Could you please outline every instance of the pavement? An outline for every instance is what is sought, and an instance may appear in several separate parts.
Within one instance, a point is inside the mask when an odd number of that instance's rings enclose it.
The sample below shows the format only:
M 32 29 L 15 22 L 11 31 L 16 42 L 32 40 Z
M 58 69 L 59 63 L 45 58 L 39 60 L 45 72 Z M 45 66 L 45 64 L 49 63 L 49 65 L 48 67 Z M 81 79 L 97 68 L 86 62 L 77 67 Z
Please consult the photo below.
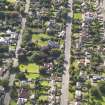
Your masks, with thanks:
M 71 37 L 72 31 L 71 33 L 72 24 L 72 20 L 70 20 L 73 14 L 72 6 L 72 2 L 74 1 L 70 0 L 68 1 L 70 5 L 71 3 L 71 9 L 70 7 L 71 12 L 68 13 L 68 18 L 67 22 L 68 20 L 66 30 L 65 46 L 65 52 L 64 50 L 65 58 L 64 69 L 65 67 L 64 72 L 64 74 L 62 76 L 62 87 L 61 94 L 62 92 L 61 96 L 61 100 L 60 105 L 68 105 L 69 101 L 68 99 L 69 95 L 69 80 L 70 74 L 69 76 L 70 63 L 70 59 L 71 53 L 70 55 L 71 43 Z

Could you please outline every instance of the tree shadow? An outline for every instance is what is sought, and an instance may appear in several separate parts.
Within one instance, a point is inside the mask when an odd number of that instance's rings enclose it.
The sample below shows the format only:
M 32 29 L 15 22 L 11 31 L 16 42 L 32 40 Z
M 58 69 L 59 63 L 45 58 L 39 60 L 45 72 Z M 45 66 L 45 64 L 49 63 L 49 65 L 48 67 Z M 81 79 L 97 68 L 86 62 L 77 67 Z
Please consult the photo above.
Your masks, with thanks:
M 68 16 L 67 17 L 67 23 L 71 23 L 72 21 L 72 17 Z

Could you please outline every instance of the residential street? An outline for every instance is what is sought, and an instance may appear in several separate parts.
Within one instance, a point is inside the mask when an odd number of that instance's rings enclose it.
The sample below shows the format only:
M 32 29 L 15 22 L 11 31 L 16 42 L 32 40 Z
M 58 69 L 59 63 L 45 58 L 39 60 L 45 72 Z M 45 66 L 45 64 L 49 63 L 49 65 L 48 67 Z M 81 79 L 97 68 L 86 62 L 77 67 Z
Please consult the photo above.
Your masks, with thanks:
M 104 25 L 104 37 L 105 35 L 105 0 L 103 2 L 103 13 Z
M 71 18 L 73 13 L 72 8 L 72 2 L 74 1 L 70 0 L 69 0 L 69 4 L 71 4 L 71 9 L 70 7 L 71 12 L 68 13 L 68 20 L 66 21 L 68 21 L 66 29 L 66 33 L 65 46 L 65 53 L 64 51 L 65 55 L 65 61 L 64 66 L 65 68 L 64 73 L 62 77 L 62 89 L 61 93 L 62 91 L 61 100 L 61 104 L 59 105 L 68 105 L 69 101 L 68 99 L 69 91 L 69 79 L 70 75 L 69 75 L 70 61 L 70 56 L 71 42 L 71 33 L 72 35 L 71 30 L 72 23 L 70 19 Z
M 22 21 L 21 26 L 22 24 L 20 33 L 17 43 L 16 51 L 15 52 L 16 58 L 14 58 L 14 62 L 13 63 L 15 68 L 18 64 L 17 55 L 18 57 L 17 52 L 20 47 L 21 47 L 22 41 L 22 37 L 25 27 L 26 22 L 26 18 L 22 18 Z M 6 93 L 4 101 L 4 105 L 9 105 L 11 98 L 10 99 L 11 88 L 10 91 Z M 10 76 L 9 83 L 10 88 L 13 84 L 15 78 L 15 74 L 11 74 Z M 30 0 L 26 0 L 25 11 L 25 13 L 28 13 L 30 4 Z
M 21 25 L 22 25 L 20 33 L 18 40 L 15 54 L 16 54 L 16 59 L 18 57 L 17 52 L 20 47 L 21 47 L 22 41 L 22 36 L 25 28 L 26 22 L 26 17 L 24 18 L 22 18 L 22 22 Z M 28 13 L 30 5 L 30 0 L 26 0 L 25 11 L 25 13 Z

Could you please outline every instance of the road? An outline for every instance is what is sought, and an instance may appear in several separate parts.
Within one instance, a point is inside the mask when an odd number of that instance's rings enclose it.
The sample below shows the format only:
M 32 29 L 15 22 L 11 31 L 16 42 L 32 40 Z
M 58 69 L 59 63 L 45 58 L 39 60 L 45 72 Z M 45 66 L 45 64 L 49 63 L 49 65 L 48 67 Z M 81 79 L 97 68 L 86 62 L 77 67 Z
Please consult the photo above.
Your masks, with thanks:
M 15 55 L 16 53 L 16 58 L 18 58 L 18 54 L 17 53 L 19 48 L 21 48 L 22 40 L 22 36 L 25 29 L 26 21 L 26 17 L 24 18 L 22 18 L 22 24 L 21 22 L 22 28 L 21 26 L 20 36 L 19 34 L 17 45 Z M 26 0 L 25 11 L 25 13 L 28 13 L 30 5 L 30 0 Z
M 71 18 L 69 17 L 72 17 L 73 13 L 72 6 L 72 2 L 74 1 L 70 0 L 68 2 L 70 5 L 71 3 L 71 9 L 70 7 L 71 12 L 68 13 L 67 25 L 66 30 L 65 46 L 65 52 L 64 50 L 65 58 L 64 68 L 65 67 L 64 73 L 62 77 L 62 88 L 61 93 L 62 93 L 61 97 L 61 101 L 60 105 L 68 105 L 69 101 L 68 99 L 69 95 L 69 80 L 70 74 L 69 76 L 70 62 L 70 56 L 71 42 L 71 37 L 72 31 L 71 33 L 72 24 L 72 20 L 70 20 Z
M 26 18 L 22 18 L 21 28 L 19 36 L 17 43 L 16 50 L 15 52 L 16 58 L 14 58 L 14 61 L 13 66 L 16 67 L 18 65 L 18 61 L 17 56 L 18 58 L 17 52 L 20 47 L 21 49 L 22 40 L 22 36 L 25 29 L 26 22 Z M 12 89 L 10 89 L 10 91 L 6 93 L 4 101 L 4 105 L 9 105 L 11 99 L 10 94 Z M 10 77 L 9 82 L 9 86 L 12 87 L 13 85 L 13 83 L 15 79 L 15 74 L 11 74 Z M 25 13 L 28 13 L 30 5 L 30 0 L 26 0 L 25 11 Z
M 103 0 L 103 14 L 104 26 L 104 37 L 105 35 L 105 0 Z

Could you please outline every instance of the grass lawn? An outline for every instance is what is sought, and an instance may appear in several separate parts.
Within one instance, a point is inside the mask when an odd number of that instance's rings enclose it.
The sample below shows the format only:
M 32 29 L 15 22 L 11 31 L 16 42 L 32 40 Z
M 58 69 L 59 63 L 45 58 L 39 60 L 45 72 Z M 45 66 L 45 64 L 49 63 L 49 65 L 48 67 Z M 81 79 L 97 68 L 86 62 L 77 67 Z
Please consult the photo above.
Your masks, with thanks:
M 31 82 L 30 82 L 29 86 L 31 87 L 29 88 L 34 88 L 35 84 Z
M 43 95 L 44 98 L 45 94 L 49 93 L 48 92 L 48 90 L 43 90 L 45 89 L 39 91 L 40 96 L 41 95 Z
M 98 100 L 94 98 L 95 103 L 99 103 L 98 102 L 102 104 L 100 105 L 105 105 L 105 96 L 103 96 L 102 99 Z
M 24 105 L 33 105 L 29 102 Z
M 72 65 L 75 67 L 75 70 L 78 70 L 78 66 L 79 62 L 78 60 L 75 60 Z
M 80 13 L 75 13 L 74 12 L 73 17 L 76 21 L 77 19 L 82 20 L 82 14 Z
M 33 105 L 29 102 L 24 105 Z
M 17 1 L 15 0 L 7 0 L 8 2 L 15 3 Z
M 20 71 L 25 71 L 26 70 L 30 72 L 40 73 L 39 72 L 39 66 L 34 63 L 31 63 L 27 65 L 21 64 L 19 66 Z
M 29 73 L 30 74 L 26 74 L 26 77 L 29 79 L 34 79 L 40 76 L 38 73 L 39 73 L 39 66 L 34 63 L 31 63 L 27 65 L 21 64 L 19 66 L 20 71 L 25 71 L 26 69 Z
M 61 82 L 56 82 L 57 87 L 60 88 L 61 88 L 62 85 Z
M 13 100 L 11 100 L 10 105 L 17 105 L 15 101 Z
M 105 105 L 105 96 L 102 97 L 103 99 L 104 100 L 100 102 L 102 103 L 100 104 Z
M 78 33 L 74 33 L 73 36 L 76 40 L 77 39 L 80 37 L 80 34 Z
M 11 45 L 10 47 L 9 45 L 9 49 L 14 50 L 16 49 L 16 46 L 15 45 Z
M 40 95 L 39 100 L 43 100 L 44 101 L 48 100 L 48 96 L 41 96 Z
M 73 93 L 69 92 L 69 99 L 70 101 L 74 101 L 75 97 L 75 93 Z
M 73 33 L 78 33 L 79 31 L 77 30 L 80 30 L 80 25 L 76 24 L 73 24 L 73 25 L 72 29 Z
M 74 7 L 79 8 L 81 8 L 81 3 L 78 1 L 77 0 L 74 4 Z
M 41 84 L 43 86 L 49 86 L 49 82 L 47 81 L 42 81 Z
M 61 39 L 60 44 L 60 45 L 64 45 L 64 40 Z
M 19 81 L 15 81 L 15 83 L 16 87 L 20 87 L 20 82 Z
M 35 34 L 37 35 L 33 34 L 32 36 L 32 40 L 33 42 L 38 41 L 38 45 L 42 46 L 46 46 L 48 44 L 48 40 L 49 40 L 53 37 L 46 34 Z M 43 38 L 47 40 L 44 41 L 40 40 Z
M 29 73 L 30 74 L 26 74 L 26 77 L 29 79 L 35 79 L 40 76 L 39 74 L 35 74 Z

